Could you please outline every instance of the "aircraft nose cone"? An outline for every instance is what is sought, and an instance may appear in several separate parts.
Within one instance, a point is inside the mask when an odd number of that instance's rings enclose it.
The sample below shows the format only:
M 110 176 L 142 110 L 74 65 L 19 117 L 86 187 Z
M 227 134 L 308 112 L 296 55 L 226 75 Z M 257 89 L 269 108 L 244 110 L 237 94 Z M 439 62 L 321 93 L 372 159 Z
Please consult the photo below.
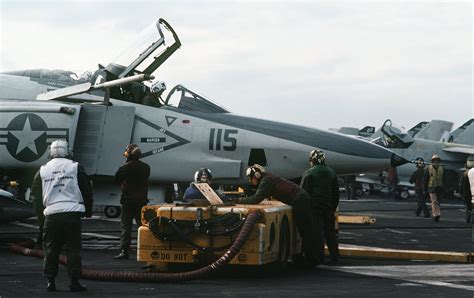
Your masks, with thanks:
M 409 163 L 409 161 L 399 155 L 392 153 L 391 160 L 391 165 L 392 167 L 396 167 L 404 164 Z

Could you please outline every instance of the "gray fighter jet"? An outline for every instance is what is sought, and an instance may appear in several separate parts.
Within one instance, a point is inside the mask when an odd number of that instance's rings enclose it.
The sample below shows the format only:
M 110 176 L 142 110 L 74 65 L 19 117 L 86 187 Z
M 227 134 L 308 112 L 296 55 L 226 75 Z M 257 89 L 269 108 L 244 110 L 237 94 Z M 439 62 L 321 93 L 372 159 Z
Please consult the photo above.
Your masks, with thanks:
M 16 199 L 13 194 L 0 188 L 0 224 L 3 224 L 24 219 L 35 216 L 35 212 L 29 203 L 21 200 Z
M 421 128 L 418 132 L 411 134 L 411 136 L 418 139 L 422 139 L 436 141 L 447 141 L 451 130 L 453 125 L 453 123 L 449 121 L 439 120 L 432 120 Z
M 453 143 L 466 144 L 470 145 L 474 145 L 474 119 L 470 119 L 458 128 L 450 133 L 448 140 L 448 142 Z
M 457 188 L 460 172 L 469 156 L 474 155 L 474 147 L 469 145 L 421 139 L 413 137 L 395 125 L 388 118 L 384 123 L 381 129 L 383 136 L 372 141 L 387 148 L 388 148 L 407 159 L 412 161 L 420 157 L 424 159 L 425 163 L 429 163 L 433 154 L 440 156 L 447 173 L 448 183 L 448 191 L 451 195 Z M 412 162 L 401 166 L 397 168 L 400 181 L 408 181 L 411 174 L 416 170 L 416 166 Z M 474 136 L 471 131 L 471 138 L 474 138 Z
M 148 86 L 152 73 L 180 47 L 181 43 L 172 27 L 163 18 L 154 23 L 113 62 L 89 75 L 77 77 L 72 72 L 40 69 L 6 72 L 0 75 L 0 174 L 28 181 L 37 168 L 46 162 L 48 145 L 55 139 L 66 139 L 73 147 L 74 159 L 80 162 L 94 181 L 95 202 L 107 206 L 106 213 L 116 216 L 120 189 L 111 182 L 116 169 L 125 161 L 121 154 L 128 143 L 136 143 L 141 147 L 144 161 L 151 165 L 150 198 L 156 203 L 164 200 L 164 186 L 173 183 L 187 183 L 192 180 L 194 171 L 202 166 L 212 169 L 215 182 L 223 184 L 247 184 L 245 172 L 247 166 L 256 163 L 266 166 L 270 171 L 290 179 L 299 179 L 308 165 L 308 153 L 315 148 L 323 149 L 326 154 L 328 163 L 339 175 L 380 170 L 408 162 L 389 150 L 366 141 L 318 129 L 236 115 L 186 87 L 179 85 L 171 90 L 164 101 L 161 96 L 164 85 L 160 84 L 159 93 L 154 93 L 155 86 Z

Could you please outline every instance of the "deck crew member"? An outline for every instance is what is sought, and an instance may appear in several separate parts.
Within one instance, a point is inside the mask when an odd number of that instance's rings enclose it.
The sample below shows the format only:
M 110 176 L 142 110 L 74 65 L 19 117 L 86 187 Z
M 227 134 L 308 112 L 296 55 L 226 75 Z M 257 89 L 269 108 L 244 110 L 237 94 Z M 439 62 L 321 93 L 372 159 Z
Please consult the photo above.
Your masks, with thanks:
M 202 168 L 195 172 L 194 178 L 194 182 L 192 182 L 186 190 L 184 194 L 183 198 L 185 201 L 198 199 L 205 200 L 206 200 L 205 196 L 198 190 L 194 184 L 199 183 L 208 183 L 210 186 L 212 183 L 212 174 L 210 169 L 204 168 Z
M 312 200 L 313 217 L 315 225 L 316 256 L 323 262 L 324 260 L 324 239 L 326 242 L 330 255 L 330 264 L 334 265 L 338 262 L 339 256 L 338 242 L 337 242 L 335 226 L 335 214 L 339 201 L 339 189 L 338 180 L 334 170 L 329 167 L 325 164 L 325 155 L 321 150 L 315 149 L 310 152 L 309 161 L 311 167 L 303 174 L 300 187 L 308 192 Z
M 427 195 L 423 192 L 423 177 L 425 173 L 425 164 L 423 158 L 419 157 L 414 162 L 417 168 L 412 174 L 410 178 L 409 182 L 415 184 L 415 191 L 417 198 L 417 208 L 415 211 L 416 216 L 420 216 L 422 210 L 425 218 L 431 217 L 429 211 L 426 205 L 426 199 Z
M 247 169 L 246 174 L 251 185 L 258 186 L 255 194 L 247 197 L 234 200 L 235 203 L 246 204 L 257 204 L 266 198 L 270 198 L 275 199 L 292 206 L 293 210 L 294 220 L 303 241 L 303 249 L 307 265 L 312 267 L 320 263 L 314 253 L 314 229 L 313 218 L 311 210 L 311 200 L 308 194 L 296 184 L 266 171 L 265 168 L 257 164 L 255 164 Z
M 441 213 L 440 209 L 440 205 L 439 201 L 444 191 L 445 179 L 445 174 L 444 167 L 439 164 L 441 160 L 438 155 L 433 155 L 431 159 L 432 165 L 429 166 L 427 171 L 425 172 L 423 180 L 424 184 L 424 192 L 429 194 L 431 200 L 432 212 L 433 219 L 437 222 L 439 221 Z
M 466 222 L 470 224 L 472 217 L 472 206 L 474 198 L 473 193 L 474 195 L 474 156 L 469 156 L 466 162 L 466 169 L 462 175 L 460 183 L 460 188 L 459 188 L 463 198 L 465 204 L 465 208 Z
M 472 165 L 472 166 L 468 173 L 468 177 L 470 186 L 471 200 L 470 208 L 471 208 L 470 212 L 471 214 L 470 220 L 472 220 L 472 205 L 474 204 L 474 165 Z
M 122 193 L 120 202 L 121 204 L 121 252 L 113 258 L 118 259 L 128 259 L 130 250 L 132 223 L 134 218 L 137 226 L 141 226 L 141 210 L 148 202 L 148 181 L 150 174 L 150 166 L 140 160 L 141 154 L 141 150 L 135 143 L 127 145 L 123 154 L 126 159 L 125 164 L 120 167 L 115 174 L 114 181 L 121 186 Z
M 51 143 L 50 152 L 51 160 L 40 168 L 33 179 L 32 192 L 38 217 L 44 219 L 43 241 L 44 257 L 44 276 L 48 279 L 47 290 L 51 292 L 56 290 L 55 279 L 57 275 L 60 251 L 63 244 L 67 245 L 67 264 L 70 281 L 70 292 L 86 291 L 87 287 L 78 283 L 82 267 L 80 254 L 81 244 L 81 216 L 92 217 L 92 191 L 90 181 L 83 167 L 78 163 L 71 160 L 68 144 L 65 140 L 57 140 Z

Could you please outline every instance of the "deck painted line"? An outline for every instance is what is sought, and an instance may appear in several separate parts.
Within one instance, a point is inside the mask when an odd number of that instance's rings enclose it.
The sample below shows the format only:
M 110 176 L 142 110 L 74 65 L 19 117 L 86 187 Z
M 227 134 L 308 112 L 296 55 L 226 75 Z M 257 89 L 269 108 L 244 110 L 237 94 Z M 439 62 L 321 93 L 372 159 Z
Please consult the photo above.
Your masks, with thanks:
M 340 245 L 339 248 L 341 256 L 354 257 L 362 257 L 375 258 L 390 259 L 413 260 L 424 260 L 439 261 L 463 263 L 470 263 L 474 262 L 474 253 L 470 252 L 465 253 L 459 252 L 426 251 L 418 250 L 407 250 L 391 249 L 372 247 L 364 247 L 356 246 Z M 327 248 L 326 249 L 326 253 L 328 253 Z
M 474 291 L 474 286 L 459 284 L 463 282 L 470 283 L 474 282 L 474 266 L 469 264 L 433 265 L 395 265 L 373 266 L 320 266 L 321 268 L 355 274 L 380 277 L 406 281 L 411 283 L 415 283 L 436 286 L 446 287 L 471 291 Z
M 82 233 L 83 236 L 87 236 L 96 237 L 102 239 L 117 240 L 121 238 L 117 236 L 106 235 L 104 234 L 92 233 Z M 13 223 L 13 224 L 24 227 L 31 228 L 37 230 L 38 230 L 38 226 L 24 223 L 18 222 Z

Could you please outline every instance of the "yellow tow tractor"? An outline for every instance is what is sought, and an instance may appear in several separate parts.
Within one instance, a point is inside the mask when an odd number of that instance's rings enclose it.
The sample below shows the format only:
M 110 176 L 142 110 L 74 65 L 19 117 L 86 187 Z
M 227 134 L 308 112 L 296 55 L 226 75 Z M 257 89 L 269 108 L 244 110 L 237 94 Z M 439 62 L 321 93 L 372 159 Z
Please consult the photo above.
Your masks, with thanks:
M 138 231 L 137 255 L 138 261 L 146 262 L 149 268 L 160 271 L 166 270 L 168 264 L 179 263 L 195 264 L 203 266 L 214 262 L 223 256 L 230 253 L 231 246 L 236 242 L 246 219 L 252 213 L 259 213 L 258 218 L 248 232 L 245 240 L 240 245 L 233 258 L 227 261 L 231 264 L 246 265 L 261 265 L 273 263 L 280 267 L 285 267 L 290 256 L 297 256 L 301 254 L 301 239 L 293 222 L 292 207 L 278 201 L 266 200 L 257 205 L 229 204 L 224 204 L 206 183 L 199 185 L 199 190 L 206 196 L 207 200 L 195 200 L 190 203 L 182 203 L 146 206 L 142 210 L 142 225 Z

